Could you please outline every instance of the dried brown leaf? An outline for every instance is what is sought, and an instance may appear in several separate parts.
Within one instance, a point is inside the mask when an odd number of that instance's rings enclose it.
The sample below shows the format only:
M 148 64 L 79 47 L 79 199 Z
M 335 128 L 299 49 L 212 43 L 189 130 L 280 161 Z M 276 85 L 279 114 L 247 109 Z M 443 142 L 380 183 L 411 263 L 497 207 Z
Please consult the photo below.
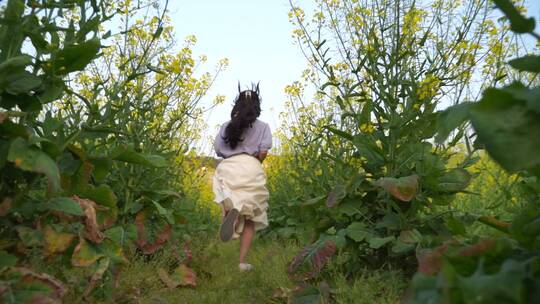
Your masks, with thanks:
M 63 298 L 68 291 L 65 285 L 60 281 L 46 273 L 39 273 L 35 272 L 30 269 L 22 267 L 14 267 L 11 271 L 17 272 L 21 274 L 21 281 L 25 283 L 29 283 L 39 281 L 44 284 L 45 284 L 51 288 L 51 294 L 48 295 L 53 297 L 59 300 Z
M 79 203 L 85 214 L 85 237 L 95 243 L 101 243 L 105 237 L 103 233 L 100 231 L 96 215 L 96 209 L 107 209 L 104 207 L 100 206 L 93 201 L 88 199 L 83 199 L 77 196 L 73 196 L 72 198 Z
M 143 254 L 147 255 L 155 253 L 159 249 L 169 240 L 172 234 L 172 226 L 168 224 L 157 234 L 155 238 L 154 243 L 149 243 L 145 236 L 145 227 L 146 213 L 140 212 L 136 215 L 135 222 L 137 233 L 137 238 L 136 243 L 138 247 L 142 250 Z
M 12 199 L 8 197 L 4 198 L 4 199 L 0 205 L 0 216 L 6 216 L 11 208 L 12 204 Z

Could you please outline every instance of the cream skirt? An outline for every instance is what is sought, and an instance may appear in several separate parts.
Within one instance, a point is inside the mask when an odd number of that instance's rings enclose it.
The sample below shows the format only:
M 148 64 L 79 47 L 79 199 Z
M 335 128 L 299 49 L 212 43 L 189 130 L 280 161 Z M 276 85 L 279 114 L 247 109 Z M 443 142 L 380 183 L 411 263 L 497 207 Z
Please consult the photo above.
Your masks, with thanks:
M 268 227 L 267 213 L 269 193 L 266 187 L 266 176 L 259 160 L 252 156 L 245 154 L 240 154 L 225 159 L 217 166 L 213 180 L 213 189 L 215 196 L 215 202 L 223 205 L 226 210 L 237 209 L 240 215 L 233 238 L 238 238 L 242 232 L 244 227 L 244 220 L 248 219 L 254 222 L 256 231 Z

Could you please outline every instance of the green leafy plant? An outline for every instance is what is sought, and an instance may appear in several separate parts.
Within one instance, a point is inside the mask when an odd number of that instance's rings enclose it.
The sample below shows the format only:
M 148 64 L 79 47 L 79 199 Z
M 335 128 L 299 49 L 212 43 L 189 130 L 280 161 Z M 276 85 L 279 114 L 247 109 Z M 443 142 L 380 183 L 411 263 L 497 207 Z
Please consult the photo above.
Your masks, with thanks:
M 462 241 L 451 240 L 431 250 L 425 250 L 418 255 L 419 269 L 412 282 L 409 303 L 491 303 L 495 302 L 514 303 L 532 303 L 540 301 L 540 296 L 537 287 L 540 283 L 539 260 L 540 256 L 539 243 L 540 231 L 537 227 L 540 220 L 540 178 L 538 149 L 540 144 L 538 130 L 540 130 L 538 105 L 540 101 L 537 96 L 538 86 L 527 86 L 520 82 L 516 82 L 501 88 L 490 87 L 484 91 L 482 99 L 475 103 L 466 103 L 452 107 L 441 113 L 442 120 L 439 129 L 439 140 L 444 140 L 448 134 L 448 130 L 453 130 L 466 122 L 470 124 L 476 135 L 476 144 L 484 148 L 493 159 L 509 172 L 517 172 L 522 178 L 520 186 L 525 203 L 523 207 L 509 223 L 491 222 L 491 226 L 499 229 L 504 234 L 500 237 L 478 240 L 473 239 Z M 504 13 L 511 23 L 511 29 L 517 33 L 528 33 L 540 40 L 539 35 L 533 32 L 535 27 L 534 19 L 524 17 L 517 11 L 512 1 L 493 1 Z M 509 61 L 510 65 L 520 71 L 539 74 L 540 57 L 532 54 Z M 521 64 L 527 61 L 527 67 Z
M 151 255 L 167 245 L 175 247 L 185 230 L 181 225 L 185 215 L 177 206 L 179 201 L 188 199 L 181 195 L 182 179 L 193 175 L 192 167 L 184 166 L 184 177 L 171 167 L 185 163 L 187 148 L 196 134 L 187 128 L 187 123 L 200 112 L 195 106 L 211 84 L 209 73 L 199 80 L 193 76 L 194 61 L 188 44 L 171 64 L 167 61 L 173 57 L 170 53 L 172 28 L 167 24 L 166 9 L 153 0 L 134 4 L 129 1 L 115 3 L 108 1 L 35 1 L 9 0 L 0 16 L 0 156 L 1 251 L 7 262 L 0 271 L 0 296 L 8 303 L 32 301 L 60 301 L 67 291 L 63 269 L 65 265 L 89 270 L 75 282 L 86 287 L 72 286 L 70 292 L 81 289 L 80 297 L 91 299 L 97 286 L 106 291 L 100 282 L 106 278 L 112 285 L 127 260 L 123 250 L 135 245 L 143 255 Z M 59 267 L 43 268 L 55 272 L 48 274 L 25 267 L 36 255 Z M 106 32 L 99 26 L 116 17 L 125 21 L 119 33 Z M 154 8 L 158 16 L 140 15 L 141 8 Z M 122 45 L 106 46 L 111 42 L 127 41 Z M 131 22 L 132 16 L 139 16 L 142 20 Z M 164 78 L 164 74 L 170 72 L 176 76 Z M 151 59 L 161 53 L 159 61 Z M 85 284 L 86 275 L 90 284 Z
M 450 206 L 456 194 L 464 192 L 473 177 L 468 168 L 478 160 L 469 138 L 465 136 L 466 144 L 465 155 L 457 163 L 455 155 L 466 131 L 462 128 L 444 145 L 433 142 L 440 118 L 436 107 L 450 103 L 458 103 L 466 96 L 474 100 L 474 95 L 481 87 L 474 83 L 481 74 L 485 85 L 506 81 L 510 74 L 504 66 L 494 69 L 485 68 L 502 62 L 510 53 L 493 52 L 505 30 L 497 27 L 489 16 L 491 9 L 487 1 L 468 2 L 458 6 L 441 0 L 428 5 L 413 1 L 376 2 L 366 1 L 318 1 L 317 10 L 311 19 L 291 2 L 290 16 L 297 29 L 293 32 L 311 67 L 303 74 L 302 80 L 285 88 L 291 99 L 291 113 L 281 141 L 285 143 L 281 161 L 290 173 L 270 177 L 276 207 L 270 220 L 276 234 L 296 235 L 312 242 L 329 238 L 334 240 L 339 250 L 354 252 L 350 257 L 347 269 L 352 275 L 365 263 L 375 266 L 395 262 L 412 272 L 415 247 L 432 243 L 440 237 L 465 228 L 451 210 L 442 210 L 437 206 Z M 302 98 L 310 83 L 318 89 L 310 105 Z M 457 30 L 454 22 L 441 16 L 452 16 L 462 12 Z M 286 193 L 279 188 L 289 189 Z

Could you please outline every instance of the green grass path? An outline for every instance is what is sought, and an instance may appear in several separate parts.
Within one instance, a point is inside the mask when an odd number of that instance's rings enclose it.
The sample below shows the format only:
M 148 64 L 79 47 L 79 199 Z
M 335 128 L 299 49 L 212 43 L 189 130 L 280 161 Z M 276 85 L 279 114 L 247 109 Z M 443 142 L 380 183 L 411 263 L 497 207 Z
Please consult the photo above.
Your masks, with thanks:
M 250 272 L 239 272 L 238 267 L 238 240 L 227 243 L 221 243 L 215 240 L 194 249 L 192 262 L 190 264 L 197 274 L 197 287 L 181 287 L 173 289 L 167 289 L 157 275 L 157 269 L 161 267 L 166 268 L 170 260 L 162 256 L 149 261 L 135 260 L 123 271 L 120 281 L 120 288 L 130 295 L 129 303 L 219 303 L 245 304 L 256 303 L 288 303 L 284 300 L 273 298 L 274 293 L 281 288 L 285 290 L 292 290 L 296 285 L 287 275 L 287 265 L 301 248 L 292 242 L 277 241 L 271 242 L 258 239 L 254 243 L 247 260 L 254 265 L 254 270 Z M 337 271 L 332 271 L 333 265 L 329 265 L 329 272 L 334 274 L 329 283 L 334 293 L 333 301 L 329 303 L 398 303 L 405 286 L 405 280 L 399 273 L 390 271 L 367 271 L 352 282 L 347 280 Z M 314 303 L 312 302 L 291 302 L 295 303 Z

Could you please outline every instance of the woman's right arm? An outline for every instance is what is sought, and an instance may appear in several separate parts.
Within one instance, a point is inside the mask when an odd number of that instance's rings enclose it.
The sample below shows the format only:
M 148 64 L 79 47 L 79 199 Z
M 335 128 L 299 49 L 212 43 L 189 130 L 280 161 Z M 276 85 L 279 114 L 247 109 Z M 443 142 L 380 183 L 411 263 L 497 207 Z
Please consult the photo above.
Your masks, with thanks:
M 272 146 L 272 138 L 271 131 L 267 123 L 264 130 L 263 131 L 261 142 L 259 146 L 259 152 L 257 155 L 257 157 L 261 163 L 262 163 L 267 156 L 268 152 L 268 151 Z

